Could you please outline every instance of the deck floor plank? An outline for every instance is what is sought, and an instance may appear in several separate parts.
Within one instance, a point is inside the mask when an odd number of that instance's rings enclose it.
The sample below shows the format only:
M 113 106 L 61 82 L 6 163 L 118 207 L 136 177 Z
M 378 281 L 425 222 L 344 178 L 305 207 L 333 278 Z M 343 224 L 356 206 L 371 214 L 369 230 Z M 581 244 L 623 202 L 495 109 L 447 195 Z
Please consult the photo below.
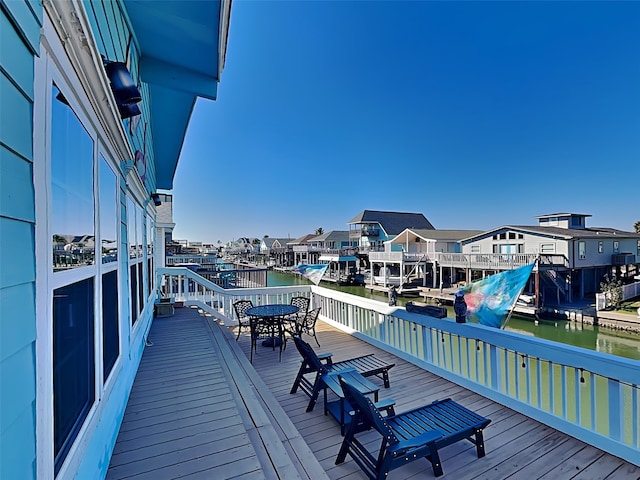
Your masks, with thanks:
M 154 345 L 146 347 L 133 387 L 107 474 L 107 480 L 142 479 L 283 479 L 298 478 L 311 479 L 362 480 L 367 478 L 350 457 L 341 465 L 334 465 L 343 438 L 335 421 L 323 413 L 322 395 L 312 412 L 305 412 L 309 399 L 301 390 L 292 395 L 290 390 L 301 360 L 293 342 L 289 342 L 279 362 L 279 351 L 258 345 L 251 364 L 249 360 L 249 338 L 245 332 L 236 343 L 235 332 L 198 313 L 197 309 L 177 308 L 174 317 L 155 319 L 149 337 Z M 487 455 L 481 459 L 476 458 L 475 446 L 468 442 L 458 442 L 440 450 L 445 479 L 527 480 L 576 479 L 640 480 L 640 468 L 595 448 L 438 376 L 319 321 L 316 329 L 321 348 L 309 341 L 317 352 L 332 351 L 334 362 L 371 353 L 395 365 L 390 371 L 391 388 L 385 390 L 381 378 L 370 377 L 380 388 L 379 399 L 394 398 L 399 412 L 442 398 L 449 398 L 492 420 L 484 433 Z M 389 480 L 434 478 L 430 463 L 425 460 L 410 463 L 389 473 Z M 361 434 L 362 441 L 374 450 L 380 438 L 372 431 Z
M 397 365 L 390 370 L 391 388 L 386 390 L 377 376 L 368 378 L 380 386 L 379 399 L 395 398 L 397 411 L 407 410 L 438 399 L 450 398 L 492 420 L 484 435 L 487 454 L 483 459 L 477 459 L 474 445 L 469 442 L 460 442 L 441 449 L 440 454 L 446 477 L 458 480 L 484 479 L 488 480 L 548 478 L 558 479 L 573 478 L 585 465 L 578 470 L 566 466 L 576 455 L 589 465 L 604 456 L 610 459 L 597 471 L 595 466 L 584 469 L 585 480 L 591 472 L 598 478 L 624 471 L 635 472 L 636 466 L 589 446 L 578 440 L 433 374 L 319 321 L 317 325 L 317 333 L 321 348 L 314 344 L 313 339 L 308 340 L 316 352 L 332 352 L 334 362 L 370 353 Z M 340 465 L 333 464 L 342 440 L 338 426 L 331 417 L 325 417 L 322 412 L 322 395 L 312 412 L 304 412 L 309 398 L 300 391 L 292 396 L 289 392 L 301 359 L 293 342 L 289 342 L 280 363 L 276 354 L 258 344 L 258 354 L 254 353 L 253 366 L 304 437 L 331 479 L 361 480 L 366 477 L 348 456 L 346 462 Z M 391 472 L 388 479 L 433 478 L 431 466 L 426 460 L 413 462 Z M 373 448 L 379 441 L 376 433 L 360 434 L 364 442 Z M 249 338 L 243 334 L 238 342 L 248 357 Z

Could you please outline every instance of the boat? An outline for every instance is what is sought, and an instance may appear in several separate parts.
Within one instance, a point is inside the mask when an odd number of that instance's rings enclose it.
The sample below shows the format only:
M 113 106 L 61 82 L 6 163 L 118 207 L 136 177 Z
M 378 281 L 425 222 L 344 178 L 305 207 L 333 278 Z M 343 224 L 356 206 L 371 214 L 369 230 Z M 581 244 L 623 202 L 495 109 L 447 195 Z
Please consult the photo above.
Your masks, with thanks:
M 336 283 L 341 286 L 365 286 L 365 276 L 362 274 L 355 274 L 351 273 L 349 274 L 344 274 L 340 275 Z
M 446 318 L 448 314 L 446 307 L 443 306 L 431 305 L 424 303 L 411 301 L 406 303 L 405 307 L 408 312 L 412 313 L 416 313 L 430 316 L 436 318 Z

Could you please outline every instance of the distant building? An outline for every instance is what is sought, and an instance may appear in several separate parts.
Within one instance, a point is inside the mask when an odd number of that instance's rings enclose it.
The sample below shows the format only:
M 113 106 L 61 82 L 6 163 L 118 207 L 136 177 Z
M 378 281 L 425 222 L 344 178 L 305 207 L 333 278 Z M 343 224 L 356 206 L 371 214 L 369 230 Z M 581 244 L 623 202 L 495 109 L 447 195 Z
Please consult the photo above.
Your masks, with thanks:
M 462 253 L 469 256 L 467 267 L 471 276 L 476 272 L 489 272 L 509 268 L 509 263 L 495 260 L 506 257 L 517 259 L 520 263 L 539 258 L 540 292 L 546 300 L 557 302 L 569 302 L 590 297 L 600 290 L 600 284 L 605 275 L 614 276 L 624 281 L 629 281 L 640 272 L 640 234 L 604 227 L 586 227 L 586 219 L 592 215 L 569 213 L 555 213 L 537 217 L 538 225 L 532 226 L 507 225 L 471 236 L 461 241 Z
M 392 239 L 401 232 L 407 228 L 416 229 L 434 229 L 433 225 L 429 222 L 423 214 L 419 213 L 395 212 L 368 210 L 364 210 L 347 223 L 350 225 L 349 236 L 350 241 L 356 242 L 361 253 L 365 253 L 371 251 L 384 251 L 384 242 Z

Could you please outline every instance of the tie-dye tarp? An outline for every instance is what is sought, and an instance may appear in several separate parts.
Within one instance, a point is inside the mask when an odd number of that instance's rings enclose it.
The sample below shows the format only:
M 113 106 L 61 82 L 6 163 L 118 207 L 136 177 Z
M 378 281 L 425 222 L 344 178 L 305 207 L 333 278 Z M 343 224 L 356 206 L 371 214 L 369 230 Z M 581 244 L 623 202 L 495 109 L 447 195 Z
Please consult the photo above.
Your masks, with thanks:
M 314 284 L 318 285 L 322 277 L 330 264 L 297 264 L 292 270 L 297 273 L 312 281 Z
M 498 328 L 505 328 L 508 316 L 525 286 L 536 263 L 532 263 L 515 269 L 492 275 L 484 279 L 470 283 L 461 289 L 464 294 L 464 299 L 467 305 L 467 316 L 481 324 Z

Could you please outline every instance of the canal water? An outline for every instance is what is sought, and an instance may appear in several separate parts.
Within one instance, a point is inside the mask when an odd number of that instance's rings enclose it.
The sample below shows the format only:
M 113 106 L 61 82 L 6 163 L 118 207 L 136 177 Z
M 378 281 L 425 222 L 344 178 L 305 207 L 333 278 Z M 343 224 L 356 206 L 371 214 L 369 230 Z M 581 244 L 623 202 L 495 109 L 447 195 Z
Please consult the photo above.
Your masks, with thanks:
M 513 314 L 505 329 L 523 334 L 611 354 L 636 360 L 640 360 L 640 335 L 628 332 L 588 325 L 566 320 L 552 321 L 541 321 L 536 324 L 532 318 Z M 327 288 L 345 292 L 387 303 L 387 296 L 379 292 L 369 290 L 364 287 L 348 286 L 340 286 L 324 281 L 321 286 Z M 308 280 L 297 275 L 273 271 L 268 271 L 268 286 L 285 286 L 301 284 L 312 284 Z M 398 305 L 404 305 L 410 298 L 398 297 Z M 452 306 L 446 306 L 449 312 L 449 317 L 454 317 Z

